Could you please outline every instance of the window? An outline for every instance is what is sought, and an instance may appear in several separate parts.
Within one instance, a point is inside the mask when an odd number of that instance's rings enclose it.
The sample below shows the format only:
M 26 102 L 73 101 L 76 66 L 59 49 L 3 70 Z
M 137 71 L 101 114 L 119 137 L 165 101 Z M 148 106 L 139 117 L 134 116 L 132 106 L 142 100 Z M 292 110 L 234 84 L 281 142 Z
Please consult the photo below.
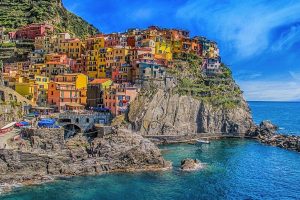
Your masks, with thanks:
M 75 122 L 76 120 L 76 123 L 79 123 L 79 118 L 76 118 Z
M 90 121 L 90 119 L 88 118 L 86 118 L 86 123 L 89 123 Z

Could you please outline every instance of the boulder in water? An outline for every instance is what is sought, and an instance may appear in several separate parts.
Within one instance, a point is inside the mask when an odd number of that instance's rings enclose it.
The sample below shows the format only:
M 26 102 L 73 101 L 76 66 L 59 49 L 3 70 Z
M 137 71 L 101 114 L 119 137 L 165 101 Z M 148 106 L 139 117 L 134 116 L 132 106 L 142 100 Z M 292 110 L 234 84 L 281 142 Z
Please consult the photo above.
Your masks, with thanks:
M 181 161 L 181 170 L 186 171 L 193 171 L 201 169 L 204 167 L 202 163 L 199 160 L 195 159 L 185 159 Z

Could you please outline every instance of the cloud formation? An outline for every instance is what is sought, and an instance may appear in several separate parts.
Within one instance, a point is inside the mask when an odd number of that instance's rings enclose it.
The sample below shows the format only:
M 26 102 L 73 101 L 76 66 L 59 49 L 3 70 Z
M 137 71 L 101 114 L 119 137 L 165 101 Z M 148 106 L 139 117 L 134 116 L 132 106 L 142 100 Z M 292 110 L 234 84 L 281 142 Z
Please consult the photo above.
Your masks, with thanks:
M 300 81 L 294 81 L 284 82 L 284 83 L 280 81 L 240 81 L 238 82 L 245 93 L 244 92 L 246 100 L 265 101 L 299 101 L 300 99 Z
M 275 28 L 288 24 L 296 22 L 300 20 L 299 12 L 300 8 L 300 1 L 274 1 L 271 3 L 270 1 L 260 0 L 245 1 L 235 0 L 222 1 L 223 3 L 217 0 L 203 0 L 199 1 L 189 0 L 186 4 L 177 11 L 177 17 L 186 21 L 192 21 L 199 30 L 203 29 L 203 24 L 205 24 L 205 29 L 209 29 L 211 33 L 221 41 L 225 41 L 232 45 L 236 55 L 237 55 L 236 59 L 243 59 L 252 56 L 259 55 L 273 45 L 273 41 L 269 40 L 270 35 Z M 295 32 L 298 32 L 298 28 L 293 28 L 291 32 L 279 39 L 278 43 L 287 44 L 287 43 L 291 44 L 295 38 Z

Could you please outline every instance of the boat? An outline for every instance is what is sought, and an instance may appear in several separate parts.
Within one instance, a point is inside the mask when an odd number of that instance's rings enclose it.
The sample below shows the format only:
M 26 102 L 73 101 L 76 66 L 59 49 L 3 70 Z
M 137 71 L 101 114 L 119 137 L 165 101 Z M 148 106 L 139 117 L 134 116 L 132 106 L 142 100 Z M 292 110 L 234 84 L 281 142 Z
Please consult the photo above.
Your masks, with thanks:
M 48 128 L 52 128 L 56 126 L 55 125 L 56 121 L 54 119 L 48 118 L 44 118 L 46 119 L 41 119 L 38 123 L 38 127 Z
M 202 140 L 198 139 L 195 141 L 200 144 L 210 144 L 210 141 L 206 140 Z
M 25 121 L 22 121 L 18 123 L 15 123 L 15 126 L 19 128 L 23 127 L 27 127 L 30 126 L 30 123 Z
M 14 126 L 15 126 L 16 122 L 13 122 L 5 126 L 0 129 L 0 136 L 5 134 L 13 130 Z

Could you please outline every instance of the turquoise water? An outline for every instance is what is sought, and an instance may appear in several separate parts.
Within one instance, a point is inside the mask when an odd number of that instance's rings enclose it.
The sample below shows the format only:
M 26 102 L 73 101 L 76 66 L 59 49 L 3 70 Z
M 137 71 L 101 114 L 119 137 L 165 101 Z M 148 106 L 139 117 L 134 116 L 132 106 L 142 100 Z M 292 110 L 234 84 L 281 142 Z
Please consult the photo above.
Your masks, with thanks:
M 162 172 L 134 173 L 123 173 L 113 174 L 91 177 L 79 177 L 61 180 L 53 183 L 30 187 L 21 188 L 10 194 L 0 197 L 0 199 L 7 200 L 38 200 L 42 199 L 51 200 L 64 200 L 68 199 L 77 200 L 132 199 L 132 200 L 149 199 L 153 200 L 160 199 L 217 199 L 300 199 L 300 154 L 274 147 L 266 146 L 254 141 L 236 139 L 238 140 L 226 140 L 214 141 L 209 145 L 196 146 L 192 145 L 171 145 L 162 147 L 165 159 L 173 161 L 174 170 Z M 194 172 L 183 172 L 179 170 L 180 161 L 186 158 L 196 158 L 207 164 L 204 170 Z M 280 115 L 270 114 L 267 108 L 261 109 L 262 106 L 256 103 L 251 103 L 254 114 L 259 111 L 269 113 L 270 118 L 279 119 Z M 297 126 L 289 126 L 288 123 L 283 123 L 286 128 L 290 130 L 297 130 Z M 260 120 L 261 115 L 255 116 L 256 120 Z M 290 118 L 295 120 L 300 118 L 294 117 Z M 294 113 L 292 108 L 290 115 Z

